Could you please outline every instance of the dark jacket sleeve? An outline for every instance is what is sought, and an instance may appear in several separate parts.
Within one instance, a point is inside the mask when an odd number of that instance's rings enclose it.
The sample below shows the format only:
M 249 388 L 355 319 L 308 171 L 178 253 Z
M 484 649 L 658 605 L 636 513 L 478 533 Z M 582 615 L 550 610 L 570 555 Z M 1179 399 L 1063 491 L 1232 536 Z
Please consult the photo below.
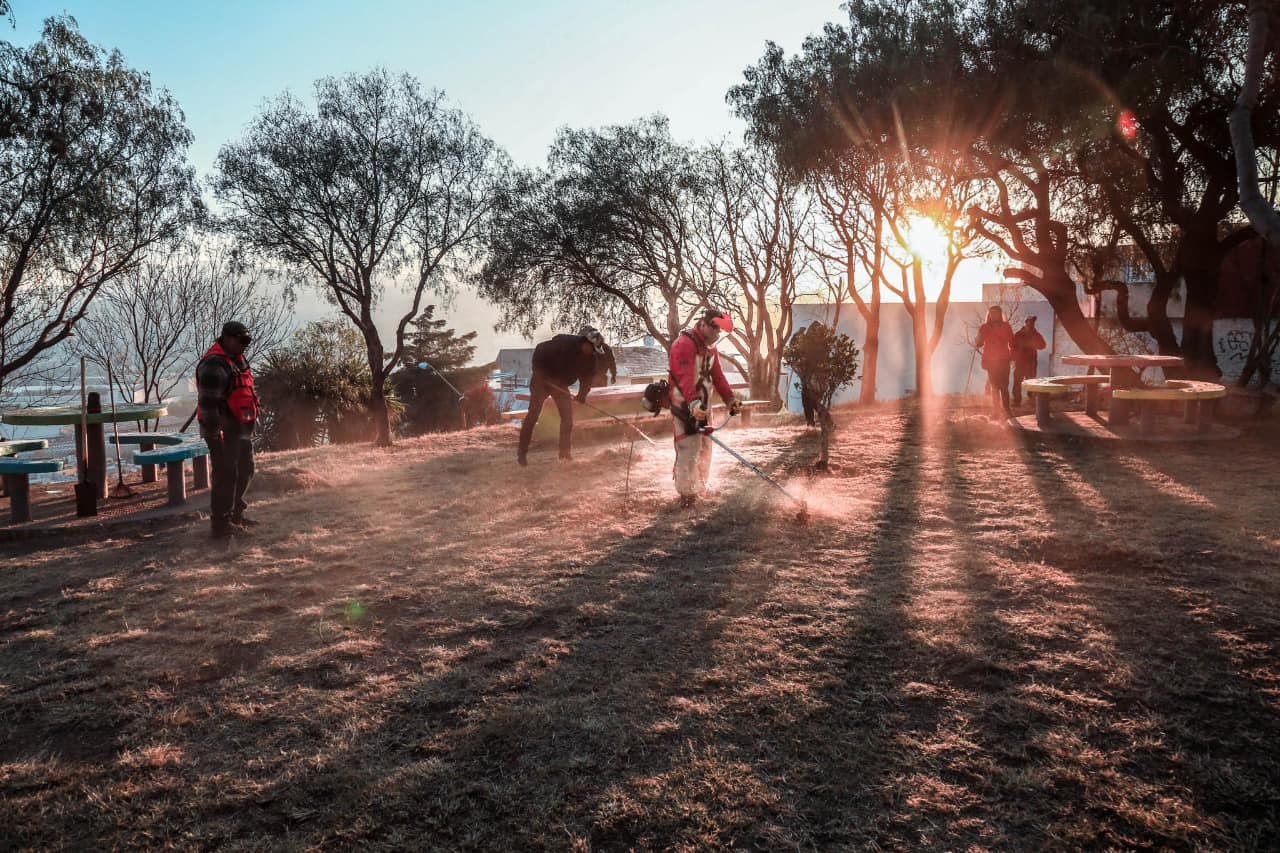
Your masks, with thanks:
M 230 367 L 223 359 L 215 357 L 205 357 L 197 366 L 197 385 L 199 418 L 202 435 L 216 437 L 233 423 L 227 406 L 232 380 L 232 372 Z
M 584 357 L 578 373 L 578 379 L 579 389 L 577 393 L 576 398 L 580 403 L 585 401 L 594 381 L 597 367 L 597 360 L 595 356 Z

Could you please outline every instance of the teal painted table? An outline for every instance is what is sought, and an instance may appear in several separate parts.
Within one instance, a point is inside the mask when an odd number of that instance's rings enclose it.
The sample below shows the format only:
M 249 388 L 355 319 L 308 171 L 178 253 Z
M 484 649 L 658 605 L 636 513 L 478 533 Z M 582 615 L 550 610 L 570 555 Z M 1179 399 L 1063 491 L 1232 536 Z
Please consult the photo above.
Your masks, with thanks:
M 108 497 L 108 485 L 106 471 L 106 450 L 104 424 L 140 421 L 159 418 L 168 413 L 166 406 L 158 404 L 134 404 L 116 405 L 114 414 L 108 405 L 105 411 L 93 411 L 95 394 L 90 394 L 90 410 L 87 414 L 87 437 L 82 435 L 82 408 L 78 406 L 34 407 L 0 411 L 0 421 L 17 426 L 60 426 L 71 425 L 75 426 L 77 454 L 87 439 L 88 479 L 97 485 L 100 500 Z

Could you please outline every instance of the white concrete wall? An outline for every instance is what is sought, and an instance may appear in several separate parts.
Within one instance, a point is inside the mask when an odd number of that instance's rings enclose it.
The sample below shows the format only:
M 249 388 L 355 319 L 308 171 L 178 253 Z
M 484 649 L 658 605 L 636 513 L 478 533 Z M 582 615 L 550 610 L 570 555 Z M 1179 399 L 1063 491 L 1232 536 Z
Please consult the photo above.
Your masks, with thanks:
M 952 302 L 946 315 L 942 337 L 931 361 L 933 392 L 939 394 L 980 393 L 985 380 L 972 343 L 989 307 L 986 302 Z M 916 393 L 914 345 L 910 315 L 901 303 L 884 303 L 881 308 L 876 397 L 880 400 L 896 399 Z M 1023 300 L 1002 305 L 1014 327 L 1020 326 L 1026 317 L 1035 314 L 1039 328 L 1050 346 L 1054 314 L 1048 302 Z M 851 337 L 860 350 L 864 350 L 866 339 L 866 322 L 854 305 L 846 304 L 841 309 L 837 330 Z M 830 325 L 835 315 L 834 305 L 804 304 L 795 306 L 795 329 L 803 328 L 815 319 Z M 799 394 L 788 371 L 782 378 L 780 390 L 790 410 L 800 411 Z M 860 379 L 837 394 L 836 403 L 856 400 L 860 393 Z M 1039 369 L 1043 375 L 1050 369 L 1051 348 L 1040 353 Z M 935 305 L 927 306 L 928 321 L 932 327 Z M 866 366 L 863 352 L 859 369 Z

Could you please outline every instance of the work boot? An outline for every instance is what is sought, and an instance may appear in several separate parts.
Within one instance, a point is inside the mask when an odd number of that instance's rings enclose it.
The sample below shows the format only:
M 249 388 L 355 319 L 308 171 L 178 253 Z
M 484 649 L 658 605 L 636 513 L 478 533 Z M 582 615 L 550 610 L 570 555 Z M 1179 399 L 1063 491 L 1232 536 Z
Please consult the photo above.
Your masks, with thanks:
M 252 528 L 258 526 L 259 522 L 253 519 L 243 515 L 234 515 L 231 519 L 231 524 L 238 527 L 247 528 Z
M 238 532 L 228 521 L 216 519 L 212 521 L 211 534 L 211 538 L 218 540 L 229 540 Z

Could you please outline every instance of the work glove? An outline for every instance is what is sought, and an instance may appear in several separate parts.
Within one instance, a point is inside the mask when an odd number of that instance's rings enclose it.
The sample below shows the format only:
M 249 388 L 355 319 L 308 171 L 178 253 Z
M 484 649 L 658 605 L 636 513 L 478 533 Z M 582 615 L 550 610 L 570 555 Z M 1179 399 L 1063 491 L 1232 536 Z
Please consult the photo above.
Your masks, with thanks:
M 740 394 L 734 394 L 727 403 L 730 416 L 736 416 L 740 414 L 743 406 L 744 401 Z
M 695 400 L 690 405 L 690 412 L 692 416 L 696 421 L 704 423 L 708 420 L 709 414 L 708 410 L 704 403 L 700 400 Z

